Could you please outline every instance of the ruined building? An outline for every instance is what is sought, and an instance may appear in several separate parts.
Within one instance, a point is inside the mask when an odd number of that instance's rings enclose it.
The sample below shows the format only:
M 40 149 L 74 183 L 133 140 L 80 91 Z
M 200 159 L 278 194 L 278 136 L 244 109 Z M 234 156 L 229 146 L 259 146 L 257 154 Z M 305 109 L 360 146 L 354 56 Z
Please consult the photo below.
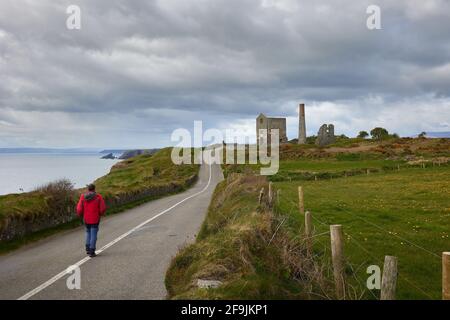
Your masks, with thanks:
M 320 127 L 316 141 L 316 145 L 323 146 L 334 143 L 336 140 L 334 132 L 334 125 L 332 124 L 326 125 L 328 124 L 324 124 Z
M 258 145 L 262 138 L 270 144 L 270 134 L 271 130 L 275 129 L 279 129 L 279 137 L 280 143 L 285 143 L 289 140 L 287 139 L 286 122 L 286 118 L 278 118 L 268 117 L 261 113 L 256 119 L 256 129 L 257 139 Z M 259 132 L 260 129 L 267 129 L 267 136 L 261 136 Z
M 288 141 L 286 127 L 286 118 L 276 118 L 268 117 L 261 113 L 256 119 L 257 141 L 258 145 L 263 139 L 269 143 L 270 143 L 270 131 L 274 129 L 279 129 L 279 135 L 280 143 L 285 143 Z M 315 143 L 320 146 L 324 146 L 335 143 L 336 139 L 334 131 L 334 124 L 325 124 L 321 126 Z M 299 112 L 298 140 L 298 144 L 307 144 L 305 109 L 305 104 L 301 103 L 298 108 Z M 260 135 L 259 130 L 262 129 L 267 129 L 267 136 Z

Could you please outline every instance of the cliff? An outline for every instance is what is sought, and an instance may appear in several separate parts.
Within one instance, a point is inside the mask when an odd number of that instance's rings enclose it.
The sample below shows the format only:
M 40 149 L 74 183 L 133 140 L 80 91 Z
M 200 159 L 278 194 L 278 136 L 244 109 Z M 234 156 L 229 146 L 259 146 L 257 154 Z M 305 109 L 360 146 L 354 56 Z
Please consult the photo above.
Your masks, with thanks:
M 134 150 L 128 150 L 123 153 L 119 158 L 119 159 L 123 160 L 131 158 L 136 156 L 143 155 L 151 155 L 160 150 L 158 149 L 138 149 Z

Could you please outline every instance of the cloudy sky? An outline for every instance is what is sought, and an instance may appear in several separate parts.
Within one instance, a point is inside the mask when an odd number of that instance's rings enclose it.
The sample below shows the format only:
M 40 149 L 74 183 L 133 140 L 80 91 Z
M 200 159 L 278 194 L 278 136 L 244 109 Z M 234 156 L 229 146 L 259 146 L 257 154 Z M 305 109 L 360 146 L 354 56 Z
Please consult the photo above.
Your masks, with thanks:
M 260 0 L 38 0 L 0 0 L 0 147 L 88 147 L 113 148 L 158 147 L 170 144 L 170 135 L 175 128 L 192 129 L 194 120 L 203 120 L 205 128 L 219 128 L 248 129 L 253 136 L 255 118 L 260 111 L 272 116 L 288 116 L 288 138 L 295 138 L 297 131 L 297 106 L 299 102 L 307 103 L 307 134 L 315 134 L 322 123 L 335 123 L 336 132 L 355 136 L 358 131 L 380 126 L 403 135 L 411 135 L 423 131 L 450 131 L 450 0 L 336 0 L 332 1 Z M 381 30 L 369 30 L 366 26 L 367 6 L 376 3 L 381 9 Z M 67 15 L 66 10 L 69 5 L 78 5 L 81 10 L 81 30 L 69 30 L 66 26 Z

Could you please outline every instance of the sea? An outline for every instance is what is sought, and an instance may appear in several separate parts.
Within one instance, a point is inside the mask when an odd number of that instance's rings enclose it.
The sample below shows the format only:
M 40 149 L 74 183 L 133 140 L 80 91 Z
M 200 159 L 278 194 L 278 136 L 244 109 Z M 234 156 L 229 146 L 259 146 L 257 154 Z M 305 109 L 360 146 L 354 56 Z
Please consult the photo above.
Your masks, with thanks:
M 42 185 L 63 178 L 67 178 L 74 184 L 75 188 L 81 188 L 92 182 L 96 179 L 108 173 L 113 165 L 120 160 L 110 159 L 101 159 L 103 154 L 97 153 L 60 153 L 0 153 L 0 195 L 14 193 L 29 192 Z

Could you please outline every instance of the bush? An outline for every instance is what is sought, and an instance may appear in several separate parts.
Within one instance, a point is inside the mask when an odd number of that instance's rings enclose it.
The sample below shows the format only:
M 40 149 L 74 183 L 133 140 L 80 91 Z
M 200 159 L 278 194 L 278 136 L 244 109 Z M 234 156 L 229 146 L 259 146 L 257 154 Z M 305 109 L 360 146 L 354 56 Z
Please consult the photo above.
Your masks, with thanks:
M 59 179 L 61 180 L 54 181 L 38 187 L 33 191 L 38 192 L 42 192 L 48 194 L 55 195 L 59 195 L 66 194 L 74 192 L 74 184 L 68 179 Z
M 74 184 L 70 180 L 66 179 L 61 179 L 56 181 L 43 185 L 35 189 L 34 192 L 42 194 L 45 198 L 49 208 L 51 212 L 57 213 L 58 212 L 67 212 L 68 208 L 74 206 L 76 202 L 76 192 L 74 188 Z

